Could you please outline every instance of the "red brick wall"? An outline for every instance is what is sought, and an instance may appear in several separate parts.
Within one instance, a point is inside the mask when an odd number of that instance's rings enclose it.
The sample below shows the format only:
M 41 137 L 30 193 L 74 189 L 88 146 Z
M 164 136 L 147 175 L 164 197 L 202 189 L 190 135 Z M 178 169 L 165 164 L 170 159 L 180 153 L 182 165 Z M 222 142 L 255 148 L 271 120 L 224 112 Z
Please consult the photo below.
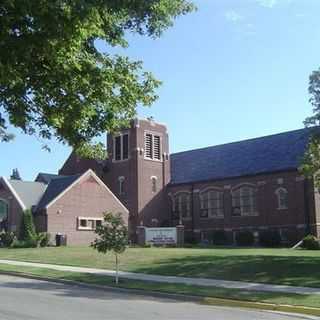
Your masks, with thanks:
M 5 184 L 0 181 L 0 198 L 6 201 L 7 202 L 9 207 L 8 211 L 8 227 L 9 231 L 19 232 L 22 220 L 23 212 L 22 208 L 21 207 L 15 198 Z
M 110 188 L 115 195 L 128 207 L 130 214 L 129 226 L 132 241 L 134 239 L 136 226 L 142 223 L 146 226 L 150 226 L 153 219 L 157 219 L 160 225 L 168 222 L 169 216 L 168 204 L 166 196 L 166 186 L 170 179 L 170 161 L 166 157 L 161 161 L 144 160 L 144 136 L 145 130 L 161 136 L 162 154 L 169 155 L 169 144 L 167 130 L 166 126 L 146 120 L 137 120 L 132 123 L 131 129 L 125 129 L 129 134 L 129 160 L 113 162 L 113 136 L 108 134 L 107 147 L 109 157 L 106 167 L 107 169 L 104 174 L 104 181 Z M 119 195 L 119 185 L 118 178 L 121 176 L 125 178 L 125 191 L 123 195 Z M 151 180 L 152 175 L 157 177 L 157 192 L 153 194 Z
M 223 229 L 230 231 L 238 230 L 244 228 L 249 228 L 256 230 L 266 228 L 281 228 L 284 230 L 288 228 L 294 228 L 297 232 L 298 237 L 304 234 L 307 220 L 306 215 L 313 215 L 312 209 L 306 213 L 305 180 L 295 171 L 286 172 L 233 179 L 229 179 L 204 183 L 201 183 L 173 186 L 168 187 L 168 194 L 172 195 L 180 191 L 187 191 L 191 192 L 193 187 L 193 219 L 188 219 L 183 221 L 186 231 L 193 231 L 198 239 L 201 231 Z M 257 188 L 257 203 L 258 215 L 237 217 L 232 216 L 232 205 L 231 188 L 244 183 L 249 183 L 254 184 Z M 199 192 L 208 187 L 217 187 L 224 191 L 224 218 L 200 218 L 200 203 Z M 288 193 L 288 210 L 277 210 L 277 199 L 275 192 L 278 187 L 283 187 L 287 189 Z M 178 224 L 178 220 L 172 220 L 173 225 Z M 171 198 L 168 197 L 169 202 L 172 203 Z M 280 180 L 282 180 L 283 184 L 279 184 Z M 312 206 L 312 199 L 309 200 Z
M 58 233 L 67 234 L 67 245 L 88 245 L 94 240 L 95 236 L 94 231 L 90 231 L 78 230 L 78 217 L 103 217 L 104 212 L 122 213 L 126 223 L 128 219 L 128 214 L 121 204 L 119 203 L 109 191 L 95 181 L 92 177 L 89 177 L 78 183 L 68 191 L 52 205 L 47 210 L 47 219 L 48 231 L 53 237 Z

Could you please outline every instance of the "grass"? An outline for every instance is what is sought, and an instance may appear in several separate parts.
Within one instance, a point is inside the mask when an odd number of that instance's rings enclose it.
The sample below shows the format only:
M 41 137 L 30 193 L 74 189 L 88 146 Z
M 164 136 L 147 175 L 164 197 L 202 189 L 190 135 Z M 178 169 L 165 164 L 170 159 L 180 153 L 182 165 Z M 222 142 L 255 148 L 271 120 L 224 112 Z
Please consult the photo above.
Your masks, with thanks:
M 121 270 L 141 273 L 195 277 L 205 277 L 219 279 L 244 281 L 302 286 L 320 287 L 320 251 L 313 251 L 282 249 L 258 249 L 254 248 L 246 249 L 215 248 L 209 249 L 140 248 L 129 248 L 121 257 Z M 88 247 L 54 247 L 50 248 L 10 249 L 0 249 L 0 259 L 10 259 L 24 261 L 48 263 L 109 269 L 114 269 L 114 256 L 100 254 Z
M 172 284 L 148 282 L 142 281 L 121 279 L 118 286 L 122 288 L 137 289 L 148 291 L 153 291 L 165 293 L 169 293 L 184 294 L 196 296 L 238 300 L 239 301 L 245 301 L 267 303 L 279 305 L 288 305 L 318 308 L 320 307 L 320 295 L 311 295 L 289 294 L 265 292 L 255 292 L 243 290 L 218 288 L 216 287 L 209 287 L 194 286 L 179 284 Z M 0 272 L 13 272 L 26 274 L 53 279 L 76 281 L 89 284 L 97 284 L 107 286 L 115 286 L 114 278 L 109 277 L 89 274 L 51 270 L 49 269 L 29 267 L 23 267 L 23 271 L 20 266 L 13 266 L 4 264 L 0 264 Z M 320 315 L 320 309 L 314 313 L 315 314 Z

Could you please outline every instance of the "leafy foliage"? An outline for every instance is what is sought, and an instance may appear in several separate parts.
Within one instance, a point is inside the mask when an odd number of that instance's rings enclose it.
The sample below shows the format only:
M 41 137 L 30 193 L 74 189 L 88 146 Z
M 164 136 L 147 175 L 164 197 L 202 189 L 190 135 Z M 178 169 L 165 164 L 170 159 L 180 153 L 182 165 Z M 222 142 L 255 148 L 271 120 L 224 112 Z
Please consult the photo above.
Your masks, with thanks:
M 49 234 L 51 233 L 44 232 L 37 234 L 37 240 L 40 246 L 41 247 L 45 247 L 49 246 L 50 242 L 51 235 Z
M 155 90 L 160 84 L 151 73 L 143 71 L 141 61 L 130 61 L 128 57 L 100 52 L 96 46 L 96 40 L 103 41 L 109 47 L 127 47 L 128 43 L 125 37 L 129 32 L 154 38 L 161 36 L 162 32 L 173 24 L 174 18 L 192 11 L 195 7 L 186 0 L 92 0 L 80 1 L 54 0 L 50 1 L 38 0 L 21 1 L 15 0 L 2 0 L 0 7 L 0 139 L 6 141 L 13 137 L 7 131 L 7 121 L 29 134 L 35 134 L 43 139 L 49 139 L 54 136 L 61 142 L 68 143 L 77 150 L 89 145 L 93 138 L 106 131 L 116 131 L 136 115 L 136 105 L 150 106 L 157 98 Z
M 21 233 L 20 238 L 25 241 L 36 241 L 37 239 L 37 234 L 36 232 L 32 213 L 30 209 L 28 209 L 24 211 L 23 216 Z
M 128 229 L 125 223 L 120 214 L 114 215 L 111 213 L 106 213 L 104 216 L 104 220 L 102 224 L 98 226 L 95 232 L 98 236 L 91 245 L 95 249 L 100 252 L 105 254 L 110 251 L 115 253 L 116 261 L 116 282 L 118 285 L 118 270 L 119 266 L 118 255 L 122 253 L 126 250 L 128 243 Z
M 15 169 L 13 169 L 12 174 L 10 177 L 10 179 L 15 180 L 22 180 L 19 172 L 17 168 Z
M 320 138 L 319 133 L 314 132 L 311 138 L 305 155 L 301 165 L 300 170 L 306 177 L 314 179 L 315 185 L 316 187 L 320 188 L 320 147 Z M 320 69 L 315 71 L 310 75 L 309 82 L 309 88 L 310 100 L 309 100 L 313 107 L 313 115 L 307 118 L 304 123 L 307 127 L 320 126 Z
M 307 235 L 303 240 L 302 244 L 302 248 L 310 250 L 320 250 L 320 246 L 319 241 L 317 238 L 312 235 Z
M 111 213 L 105 213 L 104 218 L 102 225 L 97 227 L 95 232 L 98 236 L 91 245 L 94 248 L 99 252 L 104 253 L 111 251 L 117 254 L 120 254 L 124 252 L 127 246 L 128 242 L 128 230 L 120 214 L 114 215 Z
M 10 247 L 13 241 L 15 240 L 16 236 L 14 232 L 4 231 L 3 230 L 0 234 L 0 245 L 4 247 Z

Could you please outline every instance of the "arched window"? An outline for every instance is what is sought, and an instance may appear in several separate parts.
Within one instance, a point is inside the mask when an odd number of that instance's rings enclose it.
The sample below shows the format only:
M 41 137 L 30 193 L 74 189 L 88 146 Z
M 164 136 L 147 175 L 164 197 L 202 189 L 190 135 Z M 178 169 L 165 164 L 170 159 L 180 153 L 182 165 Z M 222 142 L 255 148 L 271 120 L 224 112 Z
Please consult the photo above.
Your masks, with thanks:
M 288 191 L 284 188 L 278 188 L 275 192 L 275 193 L 277 197 L 278 205 L 278 209 L 287 209 L 288 207 Z
M 248 185 L 243 185 L 236 188 L 232 191 L 232 215 L 235 216 L 244 216 L 257 215 L 257 190 L 254 186 Z
M 201 205 L 200 217 L 204 218 L 217 217 L 223 217 L 224 215 L 223 202 L 223 192 L 219 190 L 212 189 L 208 189 L 200 193 L 200 207 Z
M 124 188 L 125 181 L 125 177 L 121 176 L 122 177 L 118 177 L 119 189 L 119 195 L 123 195 L 125 193 Z
M 177 219 L 189 218 L 191 215 L 191 197 L 190 193 L 186 192 L 181 192 L 174 195 L 172 201 L 173 199 L 172 206 L 172 210 L 174 218 Z
M 157 177 L 153 176 L 151 178 L 151 184 L 152 192 L 155 193 L 157 192 Z
M 7 218 L 8 214 L 8 206 L 7 202 L 1 199 L 0 200 L 0 221 L 1 221 Z

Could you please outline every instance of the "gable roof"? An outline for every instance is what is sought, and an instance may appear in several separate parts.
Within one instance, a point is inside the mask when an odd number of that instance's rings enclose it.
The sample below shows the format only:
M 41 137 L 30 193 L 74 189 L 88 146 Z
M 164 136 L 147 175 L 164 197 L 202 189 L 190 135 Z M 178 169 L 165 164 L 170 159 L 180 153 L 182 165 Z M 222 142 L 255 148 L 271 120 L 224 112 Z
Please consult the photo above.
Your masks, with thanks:
M 66 176 L 61 175 L 46 173 L 39 173 L 36 178 L 35 181 L 37 182 L 41 182 L 47 184 L 49 184 L 53 178 L 54 179 L 65 177 Z
M 46 208 L 46 210 L 50 206 L 61 197 L 69 190 L 75 185 L 83 179 L 89 176 L 93 177 L 99 185 L 109 192 L 122 208 L 128 213 L 128 210 L 121 202 L 111 191 L 100 178 L 96 175 L 94 171 L 89 168 L 85 173 L 71 176 L 60 177 L 57 179 L 52 179 L 48 187 L 37 208 L 38 209 L 42 209 Z
M 319 127 L 315 127 L 291 131 L 258 138 L 241 141 L 173 154 L 171 156 L 171 184 L 189 183 L 199 181 L 215 180 L 280 171 L 297 169 L 303 157 L 311 135 L 315 133 L 319 134 L 320 130 Z
M 79 174 L 77 175 L 68 176 L 60 177 L 55 179 L 51 179 L 51 180 L 45 192 L 38 205 L 37 209 L 42 209 L 44 208 L 59 195 L 64 191 L 78 179 L 81 175 Z
M 23 210 L 32 208 L 32 206 L 36 206 L 41 198 L 45 192 L 47 186 L 43 183 L 37 182 L 33 182 L 17 180 L 11 180 L 3 179 L 17 200 L 20 204 Z

